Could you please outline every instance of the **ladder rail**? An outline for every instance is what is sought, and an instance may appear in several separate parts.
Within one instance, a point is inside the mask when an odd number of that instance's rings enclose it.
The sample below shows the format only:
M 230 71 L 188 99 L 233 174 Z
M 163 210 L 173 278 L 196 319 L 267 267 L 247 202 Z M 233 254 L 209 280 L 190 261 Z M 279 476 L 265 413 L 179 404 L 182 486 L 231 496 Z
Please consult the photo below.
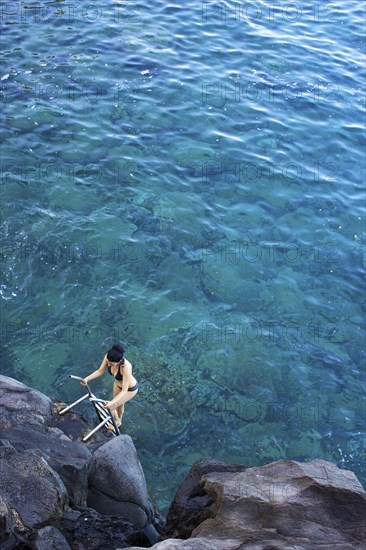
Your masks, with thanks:
M 85 385 L 88 393 L 83 396 L 60 411 L 59 412 L 60 416 L 64 414 L 79 404 L 87 399 L 92 405 L 95 411 L 100 422 L 89 434 L 83 438 L 84 443 L 101 428 L 106 425 L 110 424 L 114 427 L 112 432 L 114 436 L 120 435 L 120 431 L 116 424 L 114 417 L 110 410 L 102 406 L 105 401 L 106 400 L 97 398 L 91 391 L 89 386 L 86 382 Z M 83 378 L 73 375 L 69 375 L 69 378 L 77 381 L 84 382 Z

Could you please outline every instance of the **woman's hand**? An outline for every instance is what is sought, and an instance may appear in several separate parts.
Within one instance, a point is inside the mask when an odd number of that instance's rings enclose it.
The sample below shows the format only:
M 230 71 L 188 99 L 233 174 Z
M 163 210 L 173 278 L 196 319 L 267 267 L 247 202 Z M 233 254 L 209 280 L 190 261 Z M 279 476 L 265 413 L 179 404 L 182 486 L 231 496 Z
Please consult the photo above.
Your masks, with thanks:
M 105 401 L 103 405 L 102 405 L 103 407 L 111 410 L 115 408 L 115 405 L 110 401 Z
M 87 387 L 87 383 L 85 379 L 81 381 L 80 384 L 85 387 L 86 385 Z

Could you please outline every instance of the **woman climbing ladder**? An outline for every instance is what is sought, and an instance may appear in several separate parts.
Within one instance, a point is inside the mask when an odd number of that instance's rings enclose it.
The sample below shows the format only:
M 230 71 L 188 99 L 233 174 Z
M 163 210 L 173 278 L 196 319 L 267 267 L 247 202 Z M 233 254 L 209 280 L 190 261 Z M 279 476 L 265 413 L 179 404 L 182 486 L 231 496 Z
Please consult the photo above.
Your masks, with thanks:
M 105 402 L 104 406 L 112 411 L 117 427 L 121 426 L 125 403 L 131 400 L 138 393 L 138 384 L 132 373 L 132 365 L 124 356 L 124 349 L 120 344 L 115 343 L 110 350 L 106 353 L 100 366 L 98 369 L 83 379 L 81 383 L 84 386 L 92 380 L 103 375 L 107 368 L 109 373 L 114 377 L 113 394 L 113 400 Z

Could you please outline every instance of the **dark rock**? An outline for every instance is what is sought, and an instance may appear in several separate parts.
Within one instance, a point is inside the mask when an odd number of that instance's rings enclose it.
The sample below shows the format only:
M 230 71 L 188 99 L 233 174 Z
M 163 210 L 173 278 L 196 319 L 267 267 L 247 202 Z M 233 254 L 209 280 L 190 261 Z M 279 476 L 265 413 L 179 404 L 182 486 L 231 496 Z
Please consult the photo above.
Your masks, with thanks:
M 8 428 L 24 424 L 28 426 L 43 426 L 50 422 L 52 414 L 52 402 L 50 398 L 38 391 L 30 388 L 15 379 L 5 376 L 0 375 L 0 428 Z
M 0 495 L 0 546 L 1 550 L 27 549 L 27 548 L 31 549 L 32 547 L 28 540 L 34 538 L 31 529 L 28 529 L 24 524 L 16 510 L 12 510 L 10 506 L 4 498 Z M 9 444 L 5 446 L 9 449 L 10 445 Z
M 51 526 L 47 526 L 39 530 L 37 538 L 35 542 L 34 549 L 37 550 L 71 550 L 69 545 L 64 537 L 57 528 Z
M 4 500 L 0 494 L 0 540 L 9 537 L 13 531 L 14 527 L 14 523 L 15 523 L 13 514 L 10 508 L 5 500 Z
M 1 540 L 1 550 L 34 550 L 34 546 L 32 537 L 29 541 L 23 537 L 19 535 L 14 533 L 9 538 L 5 540 Z
M 56 402 L 54 404 L 54 412 L 51 423 L 51 426 L 59 429 L 72 441 L 82 443 L 82 445 L 92 449 L 93 446 L 97 444 L 101 444 L 108 441 L 114 437 L 107 429 L 97 431 L 86 443 L 81 440 L 91 431 L 90 420 L 89 422 L 80 414 L 71 410 L 63 415 L 59 415 L 58 412 L 67 406 L 64 403 Z M 95 421 L 97 424 L 97 419 L 95 415 Z
M 16 511 L 25 528 L 31 528 L 44 525 L 57 520 L 61 517 L 68 501 L 66 488 L 57 473 L 53 471 L 44 459 L 39 451 L 31 450 L 17 452 L 13 447 L 0 447 L 0 463 L 1 495 L 11 509 Z
M 0 376 L 0 478 L 0 545 L 2 549 L 56 550 L 91 550 L 123 548 L 133 544 L 148 548 L 160 538 L 155 527 L 162 524 L 162 518 L 156 514 L 147 492 L 145 478 L 132 441 L 128 436 L 114 437 L 107 430 L 101 431 L 86 444 L 73 441 L 65 434 L 76 435 L 80 440 L 90 428 L 83 418 L 72 412 L 60 417 L 58 410 L 64 406 L 53 402 L 47 397 L 10 378 Z M 93 501 L 94 506 L 103 510 L 103 515 L 86 506 L 89 470 L 94 452 L 93 466 L 97 468 L 102 465 L 101 474 L 95 473 L 94 482 L 89 493 L 90 500 L 99 494 L 100 502 Z M 69 509 L 68 502 L 75 508 Z
M 213 472 L 243 472 L 246 468 L 241 465 L 230 464 L 207 457 L 196 462 L 191 468 L 186 478 L 178 490 L 169 509 L 164 533 L 166 537 L 171 537 L 188 538 L 196 527 L 206 519 L 210 517 L 214 517 L 213 506 L 213 499 L 204 489 L 201 483 L 201 479 L 203 475 Z
M 143 533 L 146 537 L 149 542 L 149 546 L 154 544 L 158 542 L 159 539 L 160 541 L 160 536 L 154 525 L 150 523 L 144 527 L 142 531 Z
M 121 435 L 104 444 L 95 451 L 92 459 L 89 477 L 89 484 L 88 505 L 102 514 L 122 516 L 128 518 L 141 528 L 152 522 L 154 513 L 148 494 L 144 474 L 131 438 L 127 435 Z
M 66 486 L 71 504 L 78 505 L 86 505 L 88 468 L 91 460 L 91 453 L 85 445 L 72 441 L 59 429 L 47 426 L 56 419 L 61 418 L 58 414 L 53 414 L 53 405 L 51 400 L 40 392 L 31 389 L 17 381 L 8 377 L 0 376 L 0 438 L 7 440 L 18 450 L 38 449 L 49 465 L 59 474 Z
M 142 531 L 136 529 L 133 523 L 126 518 L 102 515 L 92 509 L 76 509 L 66 512 L 57 526 L 73 549 L 82 550 L 114 550 L 117 548 L 124 548 L 134 545 L 138 545 L 144 548 L 152 546 L 149 540 Z
M 88 468 L 92 457 L 91 453 L 86 446 L 68 439 L 63 432 L 54 428 L 33 429 L 32 427 L 22 425 L 6 430 L 0 430 L 0 437 L 7 438 L 18 451 L 32 449 L 38 449 L 51 468 L 52 468 L 58 473 L 65 484 L 69 496 L 70 504 L 80 506 L 86 505 Z

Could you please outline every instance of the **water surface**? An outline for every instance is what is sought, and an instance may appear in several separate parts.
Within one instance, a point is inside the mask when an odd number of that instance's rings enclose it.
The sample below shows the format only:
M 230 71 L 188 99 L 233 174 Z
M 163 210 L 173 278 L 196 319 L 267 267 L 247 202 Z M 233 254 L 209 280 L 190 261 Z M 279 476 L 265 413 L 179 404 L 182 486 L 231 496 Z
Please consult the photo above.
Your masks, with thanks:
M 5 3 L 1 18 L 2 46 L 1 70 L 2 118 L 1 178 L 3 253 L 1 289 L 2 307 L 2 372 L 68 402 L 79 396 L 80 388 L 66 378 L 71 373 L 85 376 L 97 367 L 110 344 L 120 339 L 142 390 L 126 409 L 124 428 L 133 438 L 147 478 L 150 492 L 163 512 L 192 463 L 204 455 L 252 466 L 283 458 L 305 460 L 320 457 L 352 470 L 364 481 L 364 447 L 365 268 L 364 185 L 365 152 L 364 121 L 364 11 L 360 3 L 348 0 L 345 4 L 293 3 L 188 2 L 183 5 L 161 2 L 70 4 L 65 2 Z M 110 377 L 93 382 L 93 391 L 107 398 L 112 394 Z

